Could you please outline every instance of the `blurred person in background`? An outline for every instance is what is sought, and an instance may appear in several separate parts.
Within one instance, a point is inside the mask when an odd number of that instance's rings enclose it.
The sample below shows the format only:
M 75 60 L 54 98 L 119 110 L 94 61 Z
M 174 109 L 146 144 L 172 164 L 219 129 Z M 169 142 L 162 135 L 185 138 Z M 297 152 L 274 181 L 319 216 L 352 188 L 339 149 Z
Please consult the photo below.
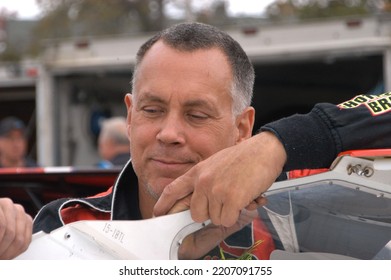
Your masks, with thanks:
M 37 163 L 32 159 L 26 156 L 28 143 L 26 136 L 26 127 L 24 123 L 19 119 L 15 117 L 8 117 L 1 120 L 0 125 L 0 168 L 28 167 L 36 167 Z
M 125 117 L 113 117 L 103 121 L 100 134 L 98 140 L 98 151 L 100 156 L 102 160 L 98 163 L 98 167 L 107 168 L 114 166 L 123 166 L 129 161 L 130 157 L 130 148 L 129 141 L 127 133 L 127 125 Z

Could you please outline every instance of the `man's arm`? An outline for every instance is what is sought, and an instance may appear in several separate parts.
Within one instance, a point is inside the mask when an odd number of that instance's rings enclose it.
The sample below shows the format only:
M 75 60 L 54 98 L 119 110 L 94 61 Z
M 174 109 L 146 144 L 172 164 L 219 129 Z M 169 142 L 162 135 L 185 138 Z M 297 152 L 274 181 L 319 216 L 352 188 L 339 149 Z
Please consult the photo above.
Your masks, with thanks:
M 261 131 L 269 131 L 275 134 L 283 144 L 287 155 L 287 160 L 283 170 L 288 170 L 308 168 L 327 168 L 337 156 L 340 152 L 349 150 L 362 149 L 391 148 L 391 110 L 387 111 L 374 112 L 371 108 L 371 101 L 364 103 L 358 103 L 354 101 L 357 97 L 339 105 L 335 105 L 327 103 L 322 103 L 316 104 L 309 114 L 298 114 L 267 124 L 261 128 Z M 357 100 L 365 100 L 363 96 Z
M 17 256 L 23 252 L 27 249 L 31 241 L 32 237 L 32 217 L 25 213 L 24 209 L 21 205 L 13 203 L 12 199 L 6 198 L 0 198 L 0 259 L 11 259 Z
M 241 210 L 255 201 L 261 203 L 258 197 L 269 188 L 282 170 L 329 167 L 332 162 L 341 151 L 356 149 L 385 148 L 391 148 L 391 113 L 386 111 L 380 114 L 374 114 L 369 103 L 353 103 L 349 101 L 344 107 L 326 103 L 316 104 L 309 114 L 301 115 L 297 114 L 266 125 L 261 128 L 261 133 L 237 145 L 219 152 L 195 166 L 182 176 L 166 187 L 154 210 L 155 215 L 161 215 L 170 211 L 174 204 L 174 211 L 190 207 L 193 219 L 198 222 L 209 218 L 217 225 L 231 226 L 236 220 Z

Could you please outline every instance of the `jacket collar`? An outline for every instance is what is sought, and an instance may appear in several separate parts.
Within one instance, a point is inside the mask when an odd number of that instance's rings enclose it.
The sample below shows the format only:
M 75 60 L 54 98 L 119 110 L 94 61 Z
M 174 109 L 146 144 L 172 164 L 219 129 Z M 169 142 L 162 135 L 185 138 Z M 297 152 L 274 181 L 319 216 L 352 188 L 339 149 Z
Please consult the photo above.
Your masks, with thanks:
M 141 215 L 139 207 L 138 184 L 138 180 L 132 165 L 131 160 L 129 160 L 121 171 L 117 179 L 113 189 L 112 205 L 111 220 L 137 220 L 141 219 Z

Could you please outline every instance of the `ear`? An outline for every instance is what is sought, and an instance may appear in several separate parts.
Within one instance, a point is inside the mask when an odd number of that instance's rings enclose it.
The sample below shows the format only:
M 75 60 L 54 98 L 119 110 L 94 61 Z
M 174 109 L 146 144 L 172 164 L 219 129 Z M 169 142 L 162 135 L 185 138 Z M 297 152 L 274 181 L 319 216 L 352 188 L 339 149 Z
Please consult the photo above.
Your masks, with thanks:
M 127 124 L 128 132 L 129 134 L 129 130 L 131 121 L 132 110 L 133 104 L 133 98 L 132 94 L 128 93 L 127 93 L 124 98 L 124 101 L 126 105 L 127 109 Z
M 238 135 L 236 140 L 236 144 L 237 144 L 242 141 L 251 137 L 254 124 L 255 116 L 255 109 L 252 107 L 247 107 L 236 119 L 236 126 L 238 131 Z

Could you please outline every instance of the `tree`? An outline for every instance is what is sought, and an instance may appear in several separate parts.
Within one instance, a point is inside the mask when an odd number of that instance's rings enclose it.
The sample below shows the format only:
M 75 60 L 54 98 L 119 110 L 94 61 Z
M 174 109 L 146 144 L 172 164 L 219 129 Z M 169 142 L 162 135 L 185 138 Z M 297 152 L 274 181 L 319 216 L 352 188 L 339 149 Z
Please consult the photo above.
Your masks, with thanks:
M 22 21 L 17 21 L 17 12 L 8 10 L 3 7 L 0 11 L 0 61 L 14 62 L 19 61 L 23 54 L 26 50 L 26 44 L 24 39 L 28 40 L 29 38 L 28 33 L 31 29 L 32 24 L 30 22 Z M 19 39 L 22 38 L 22 40 Z
M 152 23 L 156 21 L 162 22 L 161 15 L 161 6 L 162 0 L 149 0 L 147 1 L 137 0 L 44 0 L 39 0 L 39 5 L 42 10 L 44 15 L 37 25 L 37 34 L 42 37 L 51 38 L 60 38 L 76 36 L 81 36 L 112 35 L 124 33 L 134 30 L 150 31 L 158 29 L 162 27 Z
M 164 24 L 163 11 L 163 0 L 36 0 L 42 12 L 43 16 L 38 22 L 34 31 L 35 39 L 30 48 L 30 52 L 34 54 L 40 53 L 41 45 L 41 41 L 47 39 L 55 39 L 90 36 L 115 35 L 129 33 L 139 31 L 155 31 L 161 29 Z
M 41 48 L 41 41 L 47 39 L 55 39 L 90 36 L 112 35 L 127 34 L 137 32 L 148 32 L 161 30 L 168 25 L 179 21 L 188 20 L 189 14 L 192 14 L 192 19 L 212 24 L 224 24 L 227 20 L 225 8 L 225 0 L 216 0 L 205 2 L 206 8 L 200 7 L 196 10 L 191 0 L 78 0 L 36 0 L 42 12 L 43 16 L 38 22 L 34 31 L 35 39 L 31 47 L 31 53 L 37 54 Z M 170 19 L 166 10 L 168 6 L 184 11 L 185 17 L 174 19 Z
M 315 18 L 336 17 L 356 15 L 368 15 L 378 13 L 391 12 L 391 0 L 315 0 L 278 0 L 267 7 L 267 15 L 272 19 L 280 20 L 286 18 L 306 19 Z

